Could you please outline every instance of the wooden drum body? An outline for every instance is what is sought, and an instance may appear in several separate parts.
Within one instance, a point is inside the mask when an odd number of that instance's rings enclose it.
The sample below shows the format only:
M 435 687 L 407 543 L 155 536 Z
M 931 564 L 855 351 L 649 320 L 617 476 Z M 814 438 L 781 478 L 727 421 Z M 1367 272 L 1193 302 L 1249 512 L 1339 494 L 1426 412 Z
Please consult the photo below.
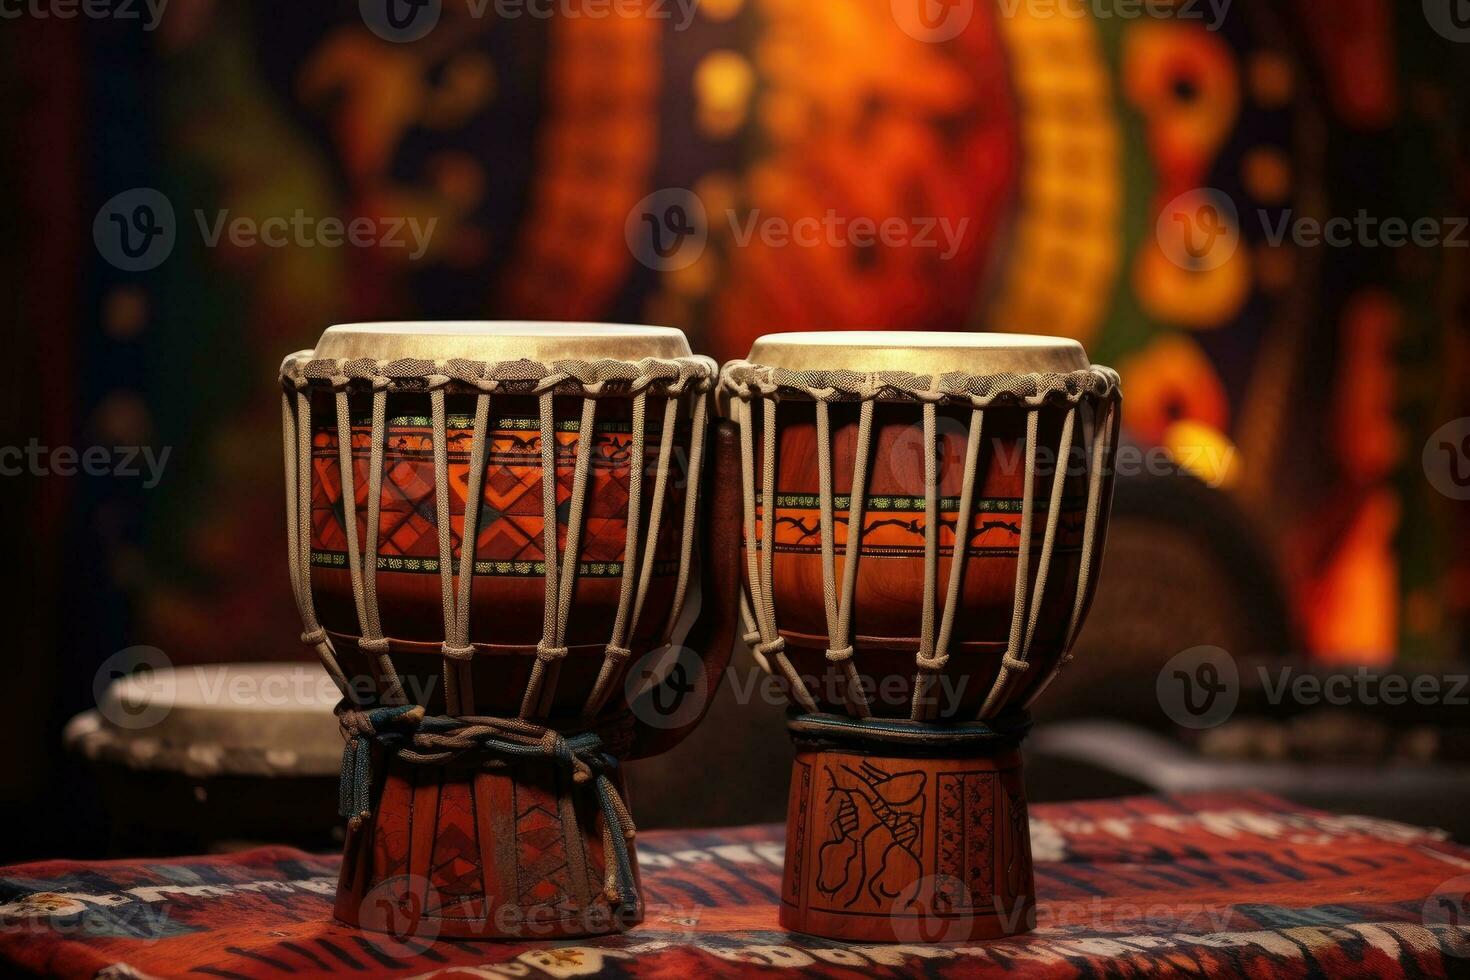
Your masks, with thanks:
M 698 522 L 710 493 L 731 514 L 738 505 L 716 481 L 733 456 L 732 435 L 707 421 L 714 364 L 691 355 L 682 334 L 671 329 L 567 324 L 365 324 L 331 328 L 315 350 L 289 357 L 283 368 L 291 570 L 305 635 L 345 692 L 338 715 L 348 739 L 340 810 L 350 820 L 336 915 L 350 924 L 417 937 L 544 938 L 605 933 L 639 921 L 636 863 L 617 761 L 664 752 L 697 724 L 702 705 L 670 725 L 645 716 L 625 697 L 625 678 L 640 657 L 672 641 L 694 647 L 712 692 L 727 661 L 739 552 L 733 521 Z M 683 612 L 701 592 L 700 615 L 692 630 Z
M 742 454 L 745 636 L 760 663 L 786 681 L 797 748 L 791 793 L 782 923 L 790 928 L 841 939 L 893 941 L 988 938 L 1028 929 L 1034 898 L 1018 745 L 1029 723 L 1025 712 L 1067 657 L 1095 588 L 1109 505 L 1119 399 L 1115 373 L 1089 364 L 1079 344 L 1061 339 L 975 334 L 781 334 L 758 340 L 748 360 L 725 366 L 721 400 L 739 426 Z

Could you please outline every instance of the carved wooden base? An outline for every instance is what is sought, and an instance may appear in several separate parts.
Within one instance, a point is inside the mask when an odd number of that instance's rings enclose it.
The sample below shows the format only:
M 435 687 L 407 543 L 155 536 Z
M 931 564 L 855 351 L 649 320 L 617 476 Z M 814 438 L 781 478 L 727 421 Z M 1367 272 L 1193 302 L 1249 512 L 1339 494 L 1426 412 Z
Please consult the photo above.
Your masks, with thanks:
M 780 922 L 787 929 L 837 939 L 871 942 L 939 942 L 997 938 L 1027 931 L 1034 926 L 1034 887 L 1027 815 L 1018 750 L 966 758 L 909 758 L 798 745 L 789 800 L 787 845 Z
M 643 910 L 621 915 L 604 894 L 603 836 L 601 812 L 592 786 L 572 784 L 571 775 L 550 762 L 528 761 L 506 770 L 476 771 L 377 760 L 379 776 L 370 817 L 348 831 L 335 911 L 339 920 L 407 942 L 427 942 L 439 937 L 530 940 L 607 934 L 638 923 Z

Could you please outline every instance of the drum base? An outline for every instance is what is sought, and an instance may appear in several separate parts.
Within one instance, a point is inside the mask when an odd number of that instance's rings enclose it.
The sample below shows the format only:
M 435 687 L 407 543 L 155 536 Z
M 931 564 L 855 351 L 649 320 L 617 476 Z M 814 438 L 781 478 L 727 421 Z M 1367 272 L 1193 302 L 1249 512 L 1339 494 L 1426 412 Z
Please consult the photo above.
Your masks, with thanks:
M 788 812 L 786 857 L 779 920 L 786 929 L 836 939 L 869 942 L 925 943 L 992 939 L 1028 932 L 1035 924 L 1035 896 L 1027 814 L 1018 750 L 964 758 L 897 757 L 799 744 L 794 764 Z
M 621 914 L 604 893 L 603 830 L 595 792 L 590 786 L 573 784 L 569 773 L 548 762 L 531 761 L 492 771 L 467 771 L 388 760 L 370 816 L 348 830 L 334 914 L 343 923 L 390 935 L 405 944 L 423 944 L 439 938 L 535 940 L 600 935 L 621 931 L 641 921 L 642 909 Z M 628 843 L 636 878 L 636 856 Z

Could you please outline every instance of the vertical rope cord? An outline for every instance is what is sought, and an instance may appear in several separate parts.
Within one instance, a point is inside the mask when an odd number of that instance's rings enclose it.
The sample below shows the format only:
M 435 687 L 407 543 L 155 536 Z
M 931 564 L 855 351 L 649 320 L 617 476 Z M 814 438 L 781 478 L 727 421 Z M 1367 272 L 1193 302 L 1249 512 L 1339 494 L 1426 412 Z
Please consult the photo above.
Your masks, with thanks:
M 632 626 L 630 618 L 638 569 L 639 551 L 638 545 L 641 527 L 643 470 L 646 464 L 646 444 L 647 388 L 638 389 L 634 398 L 629 453 L 629 492 L 626 510 L 623 562 L 618 601 L 610 638 L 605 646 L 604 657 L 598 677 L 586 702 L 590 711 L 595 699 L 599 708 L 607 696 L 609 684 L 618 664 L 630 655 L 627 645 Z
M 358 538 L 359 530 L 356 497 L 356 476 L 353 454 L 349 396 L 345 387 L 339 387 L 335 394 L 336 422 L 338 441 L 338 460 L 343 512 L 342 517 L 346 539 L 348 564 L 359 631 L 363 637 L 371 636 L 371 626 L 366 609 L 366 588 L 363 580 L 362 557 Z
M 1064 421 L 1049 500 L 1049 508 L 1036 580 L 1032 595 L 1030 612 L 1024 642 L 1019 656 L 1022 661 L 1026 661 L 1033 640 L 1045 594 L 1050 568 L 1054 553 L 1056 531 L 1059 523 L 1068 459 L 1070 454 L 1077 411 L 1075 407 L 1068 411 Z
M 824 606 L 828 629 L 828 657 L 832 657 L 837 628 L 838 608 L 835 561 L 835 538 L 830 423 L 830 409 L 826 399 L 820 396 L 815 403 L 820 508 L 819 512 Z
M 315 613 L 311 577 L 312 444 L 313 436 L 311 393 L 307 390 L 298 391 L 298 416 L 297 451 L 298 475 L 298 567 L 304 630 L 302 640 L 314 647 L 328 669 L 344 686 L 351 689 L 350 695 L 357 703 L 362 703 L 362 695 L 349 683 L 337 657 L 334 644 L 320 624 Z
M 828 631 L 827 660 L 845 671 L 847 686 L 844 698 L 860 716 L 868 716 L 868 705 L 853 658 L 853 648 L 847 637 L 836 581 L 835 512 L 831 442 L 829 398 L 835 391 L 828 389 L 813 392 L 816 402 L 821 543 L 824 602 Z M 851 523 L 852 496 L 850 492 L 847 561 L 852 561 L 854 529 Z
M 865 694 L 853 660 L 853 649 L 846 636 L 836 580 L 835 515 L 829 398 L 835 391 L 828 390 L 813 392 L 816 399 L 821 544 L 824 602 L 828 631 L 826 658 L 830 663 L 841 666 L 846 676 L 847 688 L 844 699 L 862 716 L 866 716 L 868 708 Z M 855 531 L 849 515 L 847 562 L 852 560 L 853 550 L 851 546 Z M 852 506 L 850 493 L 849 514 Z
M 446 641 L 442 651 L 449 669 L 449 661 L 454 661 L 453 672 L 456 676 L 461 713 L 473 714 L 475 710 L 472 666 L 474 649 L 469 637 L 469 617 L 472 598 L 480 511 L 481 507 L 487 445 L 490 439 L 489 426 L 490 394 L 483 392 L 476 398 L 476 412 L 473 424 L 460 548 L 460 559 L 452 621 L 453 631 L 446 630 Z
M 443 385 L 431 389 L 430 395 L 435 485 L 436 526 L 438 542 L 442 616 L 445 638 L 442 650 L 450 649 L 455 629 L 455 597 L 453 587 L 452 549 L 448 470 L 447 423 Z M 464 714 L 460 695 L 459 672 L 451 657 L 444 655 L 442 668 L 446 710 L 453 715 Z
M 543 630 L 520 710 L 520 716 L 524 718 L 547 713 L 555 692 L 557 668 L 566 651 L 557 641 L 557 615 L 560 599 L 559 576 L 559 512 L 557 504 L 558 482 L 556 464 L 556 448 L 554 408 L 554 386 L 543 381 L 539 396 L 539 425 L 540 429 L 544 583 Z
M 1065 649 L 1069 650 L 1075 641 L 1086 602 L 1088 584 L 1099 557 L 1096 546 L 1096 531 L 1102 508 L 1102 486 L 1113 450 L 1117 430 L 1118 402 L 1114 397 L 1098 408 L 1102 418 L 1098 421 L 1089 484 L 1089 491 L 1082 546 L 1082 554 L 1078 588 L 1065 640 Z
M 862 686 L 853 651 L 852 628 L 852 613 L 864 522 L 868 472 L 871 449 L 874 399 L 865 395 L 860 406 L 853 475 L 849 498 L 848 531 L 845 546 L 844 569 L 838 613 L 837 642 L 841 644 L 835 653 L 845 656 L 848 681 L 848 700 L 862 718 L 871 717 L 871 707 Z M 869 378 L 868 395 L 876 393 L 875 379 Z
M 366 616 L 364 637 L 358 646 L 370 655 L 376 653 L 384 688 L 383 700 L 389 704 L 403 704 L 405 700 L 401 681 L 389 655 L 389 646 L 382 629 L 377 591 L 378 557 L 380 547 L 382 482 L 386 436 L 386 382 L 374 386 L 372 401 L 371 439 L 367 509 L 367 552 L 363 564 L 363 610 Z
M 283 385 L 281 394 L 283 450 L 288 557 L 288 571 L 293 597 L 300 611 L 301 585 L 298 565 L 299 549 L 298 538 L 299 534 L 297 488 L 296 422 L 290 394 Z
M 768 673 L 772 672 L 768 659 L 762 649 L 767 632 L 764 622 L 764 605 L 759 599 L 760 584 L 757 557 L 757 540 L 755 523 L 754 459 L 751 430 L 754 418 L 747 397 L 733 402 L 732 407 L 739 431 L 742 462 L 743 529 L 745 541 L 746 585 L 739 597 L 739 612 L 745 628 L 743 640 L 750 648 L 759 665 Z
M 955 616 L 958 608 L 969 544 L 979 455 L 982 442 L 984 410 L 976 406 L 971 412 L 960 501 L 956 519 L 952 557 L 943 612 L 933 658 L 933 673 L 920 672 L 916 675 L 914 714 L 916 720 L 933 720 L 938 706 L 927 702 L 934 677 L 947 663 Z
M 815 708 L 816 704 L 791 662 L 776 624 L 774 581 L 775 529 L 777 519 L 776 481 L 778 428 L 777 423 L 777 399 L 772 394 L 762 399 L 763 417 L 762 445 L 763 449 L 762 472 L 762 498 L 766 505 L 763 511 L 761 561 L 764 586 L 763 594 L 767 607 L 767 619 L 773 639 L 765 646 L 774 654 L 789 678 L 794 678 L 800 692 L 799 699 Z
M 1102 486 L 1116 433 L 1116 398 L 1110 398 L 1093 406 L 1094 429 L 1087 505 L 1079 566 L 1078 582 L 1069 623 L 1063 641 L 1062 654 L 1045 679 L 1028 697 L 1024 707 L 1029 708 L 1052 683 L 1065 663 L 1072 659 L 1071 650 L 1079 629 L 1093 571 L 1097 563 L 1096 531 L 1102 508 Z
M 596 415 L 597 403 L 595 397 L 584 397 L 579 425 L 571 495 L 569 502 L 567 537 L 557 578 L 555 621 L 552 649 L 564 649 L 572 599 L 575 589 L 580 565 L 581 543 L 587 494 L 587 482 L 592 450 L 596 442 Z M 539 713 L 546 714 L 552 709 L 548 697 L 538 707 Z M 558 669 L 553 665 L 546 679 L 551 680 L 557 675 Z
M 755 519 L 756 503 L 753 436 L 754 416 L 751 395 L 736 401 L 741 443 L 747 574 L 746 580 L 749 602 L 742 595 L 742 614 L 749 630 L 745 638 L 763 668 L 771 672 L 769 656 L 775 656 L 777 666 L 788 682 L 793 697 L 808 711 L 815 712 L 819 708 L 784 652 L 784 641 L 776 631 L 771 584 L 763 557 L 770 555 L 771 548 L 767 547 L 763 556 L 758 542 Z M 774 512 L 774 466 L 768 463 L 763 475 L 761 539 L 773 538 Z M 765 456 L 774 457 L 774 402 L 766 402 Z
M 759 649 L 763 642 L 763 634 L 752 608 L 752 604 L 746 591 L 742 590 L 738 603 L 739 613 L 745 629 L 742 639 L 750 648 L 759 665 L 767 672 L 772 672 L 765 654 Z M 752 539 L 748 551 L 753 554 L 754 544 Z
M 934 400 L 926 400 L 922 407 L 922 413 L 925 491 L 925 534 L 920 639 L 916 660 L 917 668 L 911 706 L 912 720 L 922 720 L 933 674 L 943 665 L 934 658 L 935 630 L 934 622 L 938 564 L 939 502 L 937 464 L 937 431 L 936 406 Z
M 289 577 L 298 611 L 303 623 L 302 642 L 314 650 L 325 669 L 344 697 L 360 705 L 360 698 L 347 679 L 338 661 L 331 641 L 317 621 L 311 592 L 310 571 L 311 431 L 309 393 L 298 389 L 294 398 L 283 386 L 282 403 L 283 457 L 285 473 Z
M 637 628 L 650 584 L 661 530 L 663 509 L 666 501 L 668 480 L 679 407 L 678 397 L 668 397 L 666 401 L 661 440 L 648 528 L 642 558 L 639 581 L 627 630 L 630 641 Z
M 700 387 L 693 390 L 691 397 L 693 403 L 691 429 L 691 444 L 686 473 L 679 566 L 674 596 L 663 634 L 666 639 L 672 637 L 685 605 L 692 562 L 692 551 L 697 531 L 698 500 L 702 477 L 703 454 L 707 425 L 708 397 L 705 389 Z
M 1018 548 L 1014 598 L 1007 650 L 1003 657 L 996 681 L 980 709 L 979 718 L 983 721 L 991 715 L 1008 684 L 1011 670 L 1025 670 L 1027 665 L 1016 657 L 1022 641 L 1028 582 L 1034 503 L 1034 482 L 1038 432 L 1038 409 L 1032 408 L 1027 413 L 1026 456 L 1023 489 L 1022 516 Z
M 607 647 L 599 673 L 583 714 L 593 715 L 600 711 L 608 698 L 613 680 L 620 666 L 630 655 L 630 647 L 637 630 L 650 585 L 656 559 L 667 493 L 668 480 L 680 405 L 679 393 L 672 390 L 666 398 L 652 500 L 636 590 L 623 641 L 620 645 Z

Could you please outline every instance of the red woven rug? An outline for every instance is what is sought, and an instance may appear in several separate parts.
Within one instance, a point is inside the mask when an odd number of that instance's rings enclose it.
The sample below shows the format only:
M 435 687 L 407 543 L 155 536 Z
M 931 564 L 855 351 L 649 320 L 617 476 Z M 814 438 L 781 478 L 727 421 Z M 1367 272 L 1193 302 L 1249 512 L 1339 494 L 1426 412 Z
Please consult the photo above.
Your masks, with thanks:
M 775 924 L 782 851 L 779 827 L 641 834 L 638 843 L 648 915 L 641 928 L 614 938 L 538 944 L 473 943 L 441 940 L 420 949 L 338 925 L 330 919 L 338 859 L 272 847 L 224 857 L 94 863 L 51 861 L 0 870 L 0 961 L 20 970 L 71 977 L 310 977 L 331 973 L 359 976 L 590 976 L 690 978 L 792 969 L 819 976 L 1001 976 L 1055 977 L 1217 975 L 1264 977 L 1430 977 L 1470 975 L 1470 850 L 1444 841 L 1442 834 L 1401 824 L 1308 811 L 1265 796 L 1197 795 L 1033 807 L 1032 828 L 1039 902 L 1038 929 L 1020 939 L 984 944 L 847 945 L 783 932 Z

